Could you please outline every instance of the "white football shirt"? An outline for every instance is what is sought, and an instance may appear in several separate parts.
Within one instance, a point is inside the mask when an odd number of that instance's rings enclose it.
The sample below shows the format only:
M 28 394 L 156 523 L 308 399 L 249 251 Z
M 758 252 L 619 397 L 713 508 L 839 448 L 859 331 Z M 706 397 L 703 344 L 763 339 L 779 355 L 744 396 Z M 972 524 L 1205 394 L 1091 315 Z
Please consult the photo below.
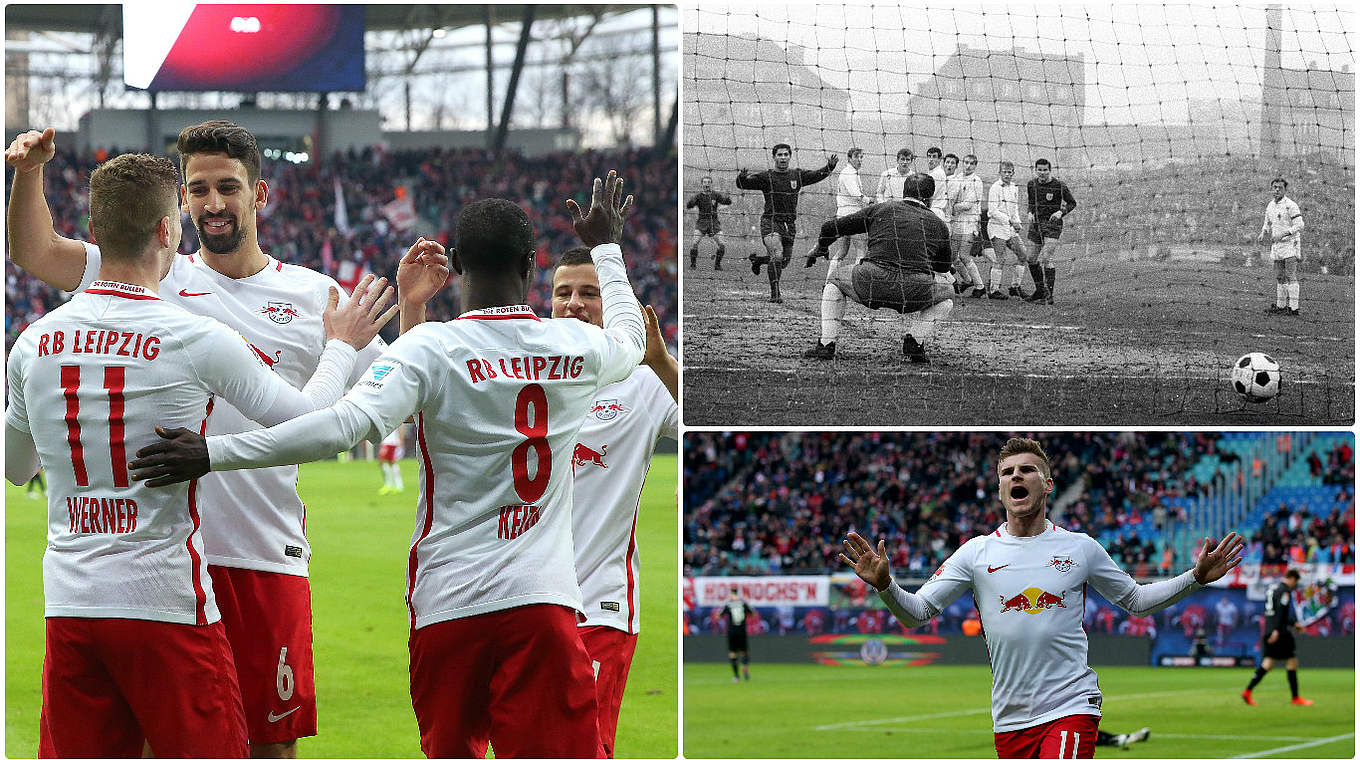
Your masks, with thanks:
M 987 230 L 990 237 L 1005 240 L 1009 240 L 1018 234 L 1011 223 L 1021 220 L 1018 199 L 1018 186 L 1014 183 L 1007 185 L 999 179 L 991 185 L 988 195 L 988 208 L 989 222 Z
M 316 369 L 326 342 L 321 316 L 331 285 L 346 293 L 332 278 L 303 267 L 282 263 L 270 257 L 268 266 L 251 276 L 235 280 L 211 269 L 199 254 L 176 256 L 169 272 L 158 287 L 163 299 L 197 315 L 212 317 L 242 334 L 264 362 L 295 388 L 302 388 Z M 209 507 L 203 510 L 205 552 L 208 564 L 303 576 L 307 575 L 311 549 L 306 536 L 306 509 L 297 492 L 298 466 L 289 466 L 211 473 L 200 480 L 199 502 Z M 236 409 L 218 399 L 211 410 L 206 434 L 217 435 L 253 430 L 260 427 Z M 381 338 L 375 338 L 356 358 L 349 385 L 357 381 L 386 346 Z M 98 273 L 102 259 L 98 247 L 86 242 L 86 279 Z
M 1088 583 L 1107 599 L 1117 602 L 1132 592 L 1138 584 L 1114 563 L 1102 546 L 1086 534 L 1070 532 L 1046 521 L 1044 533 L 1033 537 L 1012 537 L 1003 525 L 987 535 L 975 537 L 959 548 L 916 593 L 941 611 L 971 587 L 979 611 L 991 663 L 994 732 L 1004 732 L 1027 728 L 1069 715 L 1100 715 L 1101 696 L 1095 672 L 1087 665 L 1088 642 L 1083 625 L 1084 600 Z
M 638 583 L 640 564 L 637 550 L 636 529 L 640 496 L 655 446 L 662 437 L 678 438 L 678 406 L 665 386 L 651 369 L 642 365 L 626 379 L 600 389 L 589 408 L 571 459 L 574 473 L 572 530 L 575 547 L 576 572 L 584 605 L 584 626 L 609 626 L 631 634 L 638 634 L 640 605 Z
M 414 627 L 531 604 L 560 604 L 580 611 L 582 604 L 574 567 L 572 533 L 572 461 L 580 429 L 600 388 L 629 376 L 641 356 L 640 347 L 626 348 L 600 328 L 574 320 L 541 320 L 526 306 L 508 306 L 469 312 L 450 322 L 420 324 L 396 340 L 341 402 L 355 404 L 368 418 L 375 433 L 384 434 L 418 410 L 416 437 L 420 471 L 417 519 L 408 560 L 408 601 Z
M 1301 256 L 1301 233 L 1304 227 L 1304 221 L 1300 210 L 1295 202 L 1286 195 L 1278 202 L 1272 199 L 1267 206 L 1264 226 L 1271 241 L 1271 256 L 1273 261 Z M 1281 240 L 1273 239 L 1276 234 L 1289 234 L 1289 237 Z
M 895 166 L 884 171 L 880 174 L 878 187 L 876 193 L 876 201 L 880 203 L 892 200 L 904 200 L 904 185 L 906 177 L 910 176 L 911 171 L 905 174 L 899 172 Z
M 49 527 L 44 562 L 45 616 L 139 619 L 203 625 L 220 619 L 206 567 L 203 528 L 210 507 L 201 500 L 201 481 L 154 489 L 130 479 L 127 464 L 137 450 L 158 440 L 155 425 L 202 430 L 215 393 L 256 417 L 271 410 L 284 393 L 300 394 L 271 372 L 238 334 L 215 320 L 196 318 L 137 285 L 99 281 L 28 327 L 16 342 L 8 361 L 9 401 L 6 424 L 30 434 L 48 478 Z
M 865 205 L 862 199 L 864 195 L 858 171 L 852 164 L 848 163 L 838 172 L 837 179 L 836 202 L 837 206 L 836 216 L 840 217 L 853 213 L 862 209 Z
M 929 205 L 932 212 L 948 224 L 949 220 L 947 185 L 949 176 L 941 164 L 928 172 L 935 182 L 934 191 Z

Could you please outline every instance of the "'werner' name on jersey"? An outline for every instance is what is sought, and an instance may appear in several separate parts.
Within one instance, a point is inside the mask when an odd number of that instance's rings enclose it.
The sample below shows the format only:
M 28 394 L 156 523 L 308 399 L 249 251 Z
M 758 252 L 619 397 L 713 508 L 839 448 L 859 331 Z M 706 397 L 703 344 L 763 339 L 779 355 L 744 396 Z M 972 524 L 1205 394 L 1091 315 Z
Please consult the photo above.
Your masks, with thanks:
M 584 357 L 559 355 L 543 356 L 534 355 L 508 358 L 501 357 L 493 360 L 478 358 L 467 360 L 466 365 L 470 380 L 475 383 L 501 378 L 534 381 L 555 380 L 573 380 L 579 378 L 584 365 Z
M 73 534 L 80 533 L 130 533 L 136 531 L 138 506 L 136 500 L 129 498 L 69 497 L 65 499 L 69 514 L 69 532 Z

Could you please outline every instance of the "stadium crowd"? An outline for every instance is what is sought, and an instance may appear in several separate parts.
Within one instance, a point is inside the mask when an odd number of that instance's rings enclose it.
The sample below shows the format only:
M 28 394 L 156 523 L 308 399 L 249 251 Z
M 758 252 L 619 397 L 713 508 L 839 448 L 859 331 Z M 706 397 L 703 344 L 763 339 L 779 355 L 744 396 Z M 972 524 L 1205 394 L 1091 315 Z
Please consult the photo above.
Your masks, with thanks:
M 637 207 L 625 229 L 625 254 L 631 281 L 641 302 L 654 306 L 673 354 L 677 340 L 678 308 L 675 216 L 677 171 L 673 155 L 646 150 L 560 152 L 531 156 L 508 153 L 497 159 L 482 149 L 435 149 L 395 151 L 368 148 L 333 155 L 322 164 L 265 161 L 263 177 L 270 186 L 270 199 L 259 224 L 261 248 L 277 259 L 324 272 L 344 282 L 357 280 L 364 268 L 393 279 L 398 260 L 421 234 L 451 246 L 456 217 L 463 204 L 479 198 L 504 197 L 519 202 L 537 227 L 539 267 L 549 266 L 576 241 L 563 204 L 568 197 L 587 208 L 589 179 L 616 168 L 625 179 L 625 191 L 636 195 Z M 117 155 L 117 150 L 77 155 L 61 148 L 46 169 L 46 191 L 57 235 L 88 240 L 88 178 L 101 157 Z M 24 327 L 63 301 L 65 297 L 6 261 L 6 352 Z M 429 318 L 444 321 L 459 314 L 457 286 L 443 289 L 429 305 Z M 540 269 L 528 300 L 538 314 L 550 313 L 551 270 Z M 416 218 L 408 229 L 399 229 L 392 219 L 401 220 L 392 202 L 409 198 Z M 349 233 L 337 229 L 336 179 L 343 195 Z M 181 252 L 191 252 L 199 246 L 192 226 L 186 218 Z M 395 322 L 383 331 L 389 340 L 396 336 Z
M 888 541 L 893 566 L 917 575 L 929 572 L 966 540 L 1004 521 L 995 493 L 994 456 L 1007 436 L 999 433 L 851 434 L 810 433 L 794 434 L 726 432 L 690 434 L 684 448 L 686 479 L 684 557 L 686 575 L 825 573 L 840 570 L 841 539 L 851 530 Z M 1199 457 L 1217 452 L 1218 435 L 1200 432 L 1132 434 L 1092 432 L 1065 435 L 1049 449 L 1056 488 L 1049 515 L 1066 528 L 1094 535 L 1149 521 L 1158 529 L 1184 516 L 1166 500 L 1207 491 L 1188 471 Z M 1299 561 L 1354 561 L 1352 495 L 1343 489 L 1343 499 L 1329 515 L 1312 517 L 1290 509 L 1268 520 L 1253 538 L 1257 545 Z M 1137 531 L 1118 530 L 1107 548 L 1119 564 L 1141 578 L 1185 566 L 1191 558 L 1176 556 L 1165 542 L 1139 537 Z M 1337 447 L 1322 467 L 1328 477 L 1345 478 L 1353 469 L 1349 447 Z

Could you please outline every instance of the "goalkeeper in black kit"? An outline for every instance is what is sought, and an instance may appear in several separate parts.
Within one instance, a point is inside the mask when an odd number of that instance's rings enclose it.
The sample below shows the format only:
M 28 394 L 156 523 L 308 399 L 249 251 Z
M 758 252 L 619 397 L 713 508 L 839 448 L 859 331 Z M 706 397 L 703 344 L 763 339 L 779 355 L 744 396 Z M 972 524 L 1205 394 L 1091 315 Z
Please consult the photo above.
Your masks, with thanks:
M 752 608 L 743 600 L 739 599 L 739 590 L 735 587 L 731 587 L 729 601 L 724 606 L 721 615 L 726 621 L 729 657 L 733 673 L 733 682 L 739 681 L 738 663 L 740 662 L 740 673 L 746 680 L 750 679 L 746 623 L 753 613 Z
M 1297 587 L 1301 573 L 1291 568 L 1285 574 L 1283 581 L 1271 585 L 1267 590 L 1263 636 L 1261 646 L 1263 657 L 1253 677 L 1241 695 L 1246 705 L 1255 706 L 1252 691 L 1279 660 L 1284 660 L 1292 698 L 1290 703 L 1300 706 L 1312 706 L 1314 701 L 1299 696 L 1297 673 L 1298 661 L 1295 652 L 1294 630 L 1302 631 L 1303 627 L 1297 622 L 1292 601 L 1293 592 Z
M 797 203 L 802 188 L 826 179 L 838 164 L 838 155 L 830 154 L 824 167 L 817 170 L 789 169 L 793 149 L 789 145 L 780 143 L 772 148 L 775 168 L 753 174 L 742 168 L 736 179 L 736 186 L 741 189 L 763 191 L 764 203 L 760 224 L 762 241 L 766 250 L 764 254 L 756 253 L 751 255 L 753 273 L 758 275 L 762 265 L 767 265 L 771 292 L 770 302 L 781 303 L 780 280 L 782 270 L 791 262 L 796 231 Z
M 690 269 L 696 268 L 697 264 L 699 243 L 705 237 L 712 237 L 716 245 L 715 260 L 715 270 L 722 271 L 721 262 L 726 251 L 717 209 L 721 205 L 732 205 L 732 199 L 726 194 L 716 191 L 713 187 L 713 178 L 706 176 L 701 179 L 701 191 L 690 198 L 686 204 L 686 208 L 697 208 L 698 212 L 695 235 L 689 251 Z
M 1067 185 L 1053 176 L 1051 162 L 1041 157 L 1034 163 L 1035 176 L 1027 185 L 1027 207 L 1031 220 L 1027 238 L 1031 245 L 1028 267 L 1035 284 L 1035 290 L 1025 301 L 1053 305 L 1056 271 L 1052 261 L 1058 247 L 1063 228 L 1063 219 L 1076 208 L 1077 203 Z

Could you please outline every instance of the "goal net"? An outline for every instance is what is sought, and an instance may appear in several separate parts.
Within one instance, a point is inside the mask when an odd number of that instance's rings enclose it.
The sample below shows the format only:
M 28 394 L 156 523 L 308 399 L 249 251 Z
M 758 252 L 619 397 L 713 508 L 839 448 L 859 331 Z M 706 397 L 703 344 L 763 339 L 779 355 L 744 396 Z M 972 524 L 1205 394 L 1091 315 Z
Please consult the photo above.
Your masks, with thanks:
M 1338 6 L 1082 5 L 993 6 L 771 5 L 705 3 L 684 13 L 683 183 L 687 199 L 707 176 L 735 202 L 718 208 L 727 248 L 722 271 L 713 271 L 714 239 L 697 237 L 694 210 L 684 220 L 687 423 L 1145 423 L 1348 424 L 1354 416 L 1354 13 Z M 900 347 L 908 319 L 848 303 L 834 361 L 814 363 L 801 357 L 817 340 L 826 263 L 802 266 L 823 222 L 834 217 L 838 175 L 852 146 L 865 152 L 858 179 L 871 197 L 901 148 L 914 152 L 914 171 L 928 171 L 927 149 L 976 158 L 985 198 L 1003 160 L 1013 161 L 1022 209 L 1036 159 L 1048 159 L 1077 202 L 1053 256 L 1053 305 L 963 296 L 926 345 L 934 362 L 926 370 L 905 365 Z M 819 169 L 833 153 L 841 160 L 831 176 L 800 193 L 794 260 L 783 275 L 783 304 L 771 303 L 766 275 L 753 275 L 746 256 L 764 250 L 759 231 L 763 194 L 735 188 L 737 172 L 770 170 L 772 145 L 791 144 L 794 168 Z M 1283 178 L 1304 219 L 1296 314 L 1265 313 L 1277 302 L 1277 275 L 1270 244 L 1257 241 L 1275 177 Z M 1234 360 L 1251 350 L 1271 354 L 1284 368 L 1281 394 L 1265 404 L 1246 404 L 1227 382 Z M 991 267 L 978 242 L 968 255 L 986 281 Z M 1021 269 L 1021 293 L 1036 289 L 1028 267 Z M 1017 273 L 1009 261 L 1002 271 L 1004 293 Z M 686 260 L 697 238 L 697 267 Z

